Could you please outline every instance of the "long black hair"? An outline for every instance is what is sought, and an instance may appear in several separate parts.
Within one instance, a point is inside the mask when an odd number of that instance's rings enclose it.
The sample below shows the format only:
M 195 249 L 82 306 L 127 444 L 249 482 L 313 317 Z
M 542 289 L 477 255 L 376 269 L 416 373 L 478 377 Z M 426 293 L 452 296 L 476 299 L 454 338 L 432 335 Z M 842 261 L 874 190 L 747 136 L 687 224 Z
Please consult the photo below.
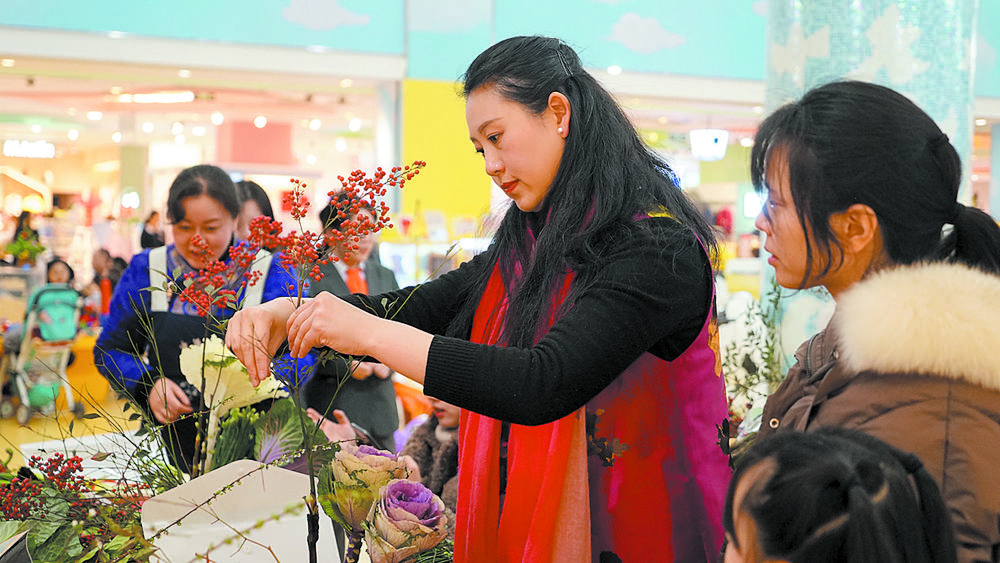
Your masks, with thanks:
M 800 100 L 784 105 L 764 120 L 757 130 L 751 156 L 751 178 L 758 192 L 765 192 L 767 168 L 777 150 L 783 151 L 788 165 L 790 188 L 800 223 L 827 259 L 821 276 L 834 267 L 834 248 L 842 250 L 830 228 L 829 217 L 859 202 L 871 208 L 877 216 L 887 256 L 896 263 L 905 264 L 928 260 L 952 260 L 1000 274 L 1000 229 L 989 215 L 976 208 L 957 204 L 963 168 L 957 151 L 931 117 L 905 96 L 887 87 L 859 81 L 837 81 L 810 90 Z M 807 237 L 807 272 L 811 271 L 815 252 Z M 941 236 L 945 223 L 954 226 L 946 236 Z
M 521 211 L 515 204 L 509 207 L 489 249 L 488 269 L 498 263 L 510 299 L 502 339 L 507 344 L 530 347 L 550 320 L 552 298 L 567 272 L 575 272 L 574 282 L 562 305 L 567 308 L 585 289 L 594 272 L 600 268 L 602 250 L 613 241 L 635 229 L 648 229 L 647 221 L 637 221 L 636 216 L 663 211 L 690 228 L 707 248 L 715 250 L 714 232 L 705 218 L 674 182 L 671 168 L 643 142 L 636 130 L 612 96 L 583 67 L 575 51 L 560 39 L 538 36 L 507 38 L 484 51 L 471 63 L 464 76 L 464 97 L 481 88 L 492 88 L 506 99 L 517 103 L 536 116 L 545 111 L 551 92 L 561 92 L 570 102 L 571 114 L 563 155 L 556 176 L 542 204 L 532 212 Z M 476 299 L 468 299 L 452 324 L 453 333 L 467 332 L 476 308 Z M 482 272 L 472 295 L 481 295 L 491 274 L 489 270 Z
M 848 561 L 863 563 L 949 563 L 957 560 L 956 545 L 949 512 L 936 483 L 915 455 L 900 450 L 874 437 L 853 430 L 831 427 L 811 432 L 784 431 L 768 436 L 755 443 L 740 461 L 730 482 L 724 515 L 724 525 L 732 541 L 739 542 L 734 508 L 743 518 L 751 517 L 755 532 L 755 545 L 742 546 L 743 552 L 761 550 L 753 560 L 779 559 L 797 563 L 816 563 Z M 752 479 L 737 507 L 735 493 L 744 478 Z

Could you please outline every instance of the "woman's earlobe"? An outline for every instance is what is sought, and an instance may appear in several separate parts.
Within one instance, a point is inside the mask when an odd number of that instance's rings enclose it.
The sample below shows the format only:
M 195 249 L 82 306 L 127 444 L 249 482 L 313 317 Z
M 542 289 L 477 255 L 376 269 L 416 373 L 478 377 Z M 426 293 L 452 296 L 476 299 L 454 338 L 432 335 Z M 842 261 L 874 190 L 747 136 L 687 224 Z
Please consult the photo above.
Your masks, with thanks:
M 571 111 L 571 106 L 567 97 L 563 94 L 559 92 L 552 92 L 549 97 L 548 102 L 548 109 L 555 118 L 557 127 L 557 133 L 564 139 L 568 136 Z

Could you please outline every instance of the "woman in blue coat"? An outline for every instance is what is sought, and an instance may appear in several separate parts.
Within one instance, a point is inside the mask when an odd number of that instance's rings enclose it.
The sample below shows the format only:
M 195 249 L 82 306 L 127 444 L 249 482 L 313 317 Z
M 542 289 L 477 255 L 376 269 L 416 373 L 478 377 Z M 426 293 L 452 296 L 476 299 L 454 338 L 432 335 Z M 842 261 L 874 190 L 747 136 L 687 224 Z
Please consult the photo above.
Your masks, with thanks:
M 213 261 L 227 263 L 227 287 L 237 293 L 237 302 L 244 306 L 292 294 L 297 279 L 265 250 L 260 252 L 251 267 L 261 272 L 260 280 L 244 288 L 245 270 L 239 267 L 230 255 L 230 249 L 241 242 L 235 237 L 241 202 L 232 180 L 224 170 L 212 165 L 199 165 L 183 170 L 169 188 L 167 211 L 174 242 L 167 246 L 146 250 L 134 256 L 116 288 L 101 334 L 94 348 L 96 366 L 115 388 L 163 426 L 161 432 L 172 461 L 184 471 L 191 472 L 195 441 L 194 417 L 188 416 L 199 404 L 199 392 L 187 382 L 180 369 L 179 356 L 181 347 L 214 333 L 221 337 L 222 329 L 213 321 L 230 317 L 232 309 L 218 308 L 209 316 L 202 316 L 195 305 L 178 298 L 178 293 L 147 288 L 162 288 L 169 279 L 182 288 L 185 274 L 199 271 Z M 194 242 L 196 235 L 208 245 L 209 255 L 204 263 L 198 256 Z M 293 381 L 297 384 L 305 380 L 312 361 L 298 361 L 299 371 Z M 296 365 L 290 362 L 276 361 L 276 365 Z

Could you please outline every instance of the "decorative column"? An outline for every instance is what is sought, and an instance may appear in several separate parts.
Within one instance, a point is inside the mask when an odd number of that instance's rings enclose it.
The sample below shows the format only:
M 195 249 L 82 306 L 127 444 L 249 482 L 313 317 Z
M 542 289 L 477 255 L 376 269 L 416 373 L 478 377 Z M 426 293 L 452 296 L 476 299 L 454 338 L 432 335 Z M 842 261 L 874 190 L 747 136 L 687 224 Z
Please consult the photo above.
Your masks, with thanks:
M 991 165 L 988 197 L 989 203 L 989 211 L 994 219 L 1000 220 L 1000 125 L 993 125 L 991 129 L 991 136 L 990 161 Z
M 979 0 L 920 1 L 908 0 L 770 0 L 767 7 L 767 66 L 765 76 L 766 108 L 771 112 L 785 102 L 798 97 L 810 88 L 838 79 L 849 78 L 879 83 L 903 93 L 933 117 L 955 145 L 968 171 L 973 129 L 975 21 Z M 972 192 L 967 179 L 961 197 L 968 204 Z
M 971 186 L 969 176 L 973 127 L 973 89 L 975 29 L 978 0 L 921 1 L 907 0 L 771 0 L 767 3 L 765 97 L 767 114 L 809 89 L 834 80 L 850 78 L 883 84 L 905 94 L 935 119 L 957 149 L 967 172 L 959 198 L 967 204 L 971 202 Z M 824 327 L 833 308 L 832 301 L 824 290 L 784 292 L 780 306 L 780 339 L 787 368 L 797 345 Z M 772 293 L 773 270 L 766 264 L 767 256 L 762 251 L 762 302 Z

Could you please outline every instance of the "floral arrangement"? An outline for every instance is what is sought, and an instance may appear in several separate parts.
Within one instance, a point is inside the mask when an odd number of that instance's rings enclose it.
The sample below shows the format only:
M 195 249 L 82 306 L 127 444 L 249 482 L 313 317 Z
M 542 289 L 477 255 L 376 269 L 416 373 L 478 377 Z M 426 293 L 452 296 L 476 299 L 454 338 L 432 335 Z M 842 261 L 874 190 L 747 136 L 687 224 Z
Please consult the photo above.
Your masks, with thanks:
M 353 220 L 358 208 L 338 208 L 339 218 L 345 219 L 339 232 L 312 233 L 301 228 L 285 233 L 282 224 L 261 216 L 252 222 L 250 240 L 230 250 L 232 265 L 208 260 L 208 245 L 195 241 L 206 267 L 172 285 L 150 289 L 174 292 L 207 318 L 205 338 L 181 351 L 181 370 L 189 383 L 200 390 L 203 404 L 194 407 L 199 436 L 196 446 L 196 470 L 188 477 L 141 454 L 144 485 L 141 489 L 103 486 L 100 482 L 78 478 L 80 458 L 30 461 L 42 469 L 22 468 L 16 476 L 0 463 L 0 497 L 6 522 L 0 522 L 0 542 L 30 528 L 28 547 L 38 561 L 147 561 L 155 550 L 156 536 L 144 539 L 139 519 L 142 500 L 237 459 L 256 459 L 264 463 L 297 468 L 310 476 L 307 522 L 307 539 L 311 562 L 316 560 L 320 504 L 334 520 L 347 524 L 344 514 L 351 515 L 349 530 L 358 554 L 362 543 L 367 543 L 372 561 L 401 561 L 417 557 L 418 561 L 451 561 L 450 542 L 441 542 L 446 524 L 441 501 L 420 483 L 406 481 L 407 472 L 390 452 L 372 452 L 353 443 L 331 444 L 298 404 L 298 382 L 284 374 L 299 372 L 276 364 L 273 376 L 256 388 L 251 385 L 245 370 L 217 336 L 225 322 L 222 309 L 239 309 L 238 294 L 227 281 L 241 274 L 243 287 L 256 283 L 259 277 L 251 267 L 260 248 L 278 249 L 281 265 L 294 273 L 296 298 L 301 299 L 308 280 L 320 279 L 319 265 L 339 259 L 331 253 L 335 245 L 355 250 L 360 237 L 392 225 L 386 205 L 378 200 L 391 187 L 401 187 L 426 165 L 420 160 L 409 166 L 377 171 L 370 177 L 359 170 L 341 179 L 342 189 L 375 210 L 373 221 L 362 214 Z M 346 465 L 352 457 L 366 465 L 374 457 L 390 460 L 394 469 L 385 473 L 386 479 L 367 483 L 364 494 L 357 487 L 358 467 Z M 306 184 L 293 179 L 294 190 L 285 196 L 296 221 L 307 215 Z M 347 490 L 370 500 L 342 511 L 340 493 Z M 141 432 L 151 439 L 156 422 L 149 419 Z M 264 399 L 270 405 L 263 411 L 250 407 Z M 132 409 L 129 420 L 147 417 Z M 221 489 L 207 504 L 227 492 Z M 110 454 L 98 452 L 93 457 L 99 459 Z M 24 503 L 9 504 L 14 499 L 26 499 Z
M 5 248 L 6 253 L 12 255 L 18 263 L 26 263 L 33 264 L 39 255 L 46 250 L 46 247 L 39 242 L 37 235 L 33 236 L 28 232 L 21 232 L 15 240 L 7 244 Z
M 728 343 L 722 354 L 723 370 L 729 409 L 728 418 L 717 425 L 719 445 L 726 454 L 730 456 L 732 465 L 742 443 L 756 430 L 763 405 L 768 395 L 775 390 L 784 378 L 779 337 L 779 305 L 782 294 L 780 286 L 773 279 L 764 302 L 752 301 L 742 317 L 739 338 Z
M 345 552 L 345 563 L 357 562 L 362 540 L 367 544 L 369 558 L 374 563 L 398 563 L 442 545 L 429 556 L 439 561 L 450 560 L 450 546 L 448 541 L 441 545 L 447 534 L 444 502 L 421 483 L 404 479 L 409 474 L 402 461 L 389 452 L 368 446 L 344 442 L 331 463 L 321 471 L 319 479 L 320 502 L 327 514 L 348 531 L 348 542 Z
M 0 542 L 27 531 L 27 547 L 35 561 L 54 562 L 127 561 L 147 561 L 156 548 L 143 537 L 139 516 L 142 501 L 148 491 L 141 487 L 118 483 L 113 486 L 84 479 L 82 475 L 82 460 L 79 456 L 67 457 L 55 452 L 47 461 L 33 455 L 26 466 L 14 471 L 9 466 L 12 454 L 9 449 L 7 460 L 0 463 Z

